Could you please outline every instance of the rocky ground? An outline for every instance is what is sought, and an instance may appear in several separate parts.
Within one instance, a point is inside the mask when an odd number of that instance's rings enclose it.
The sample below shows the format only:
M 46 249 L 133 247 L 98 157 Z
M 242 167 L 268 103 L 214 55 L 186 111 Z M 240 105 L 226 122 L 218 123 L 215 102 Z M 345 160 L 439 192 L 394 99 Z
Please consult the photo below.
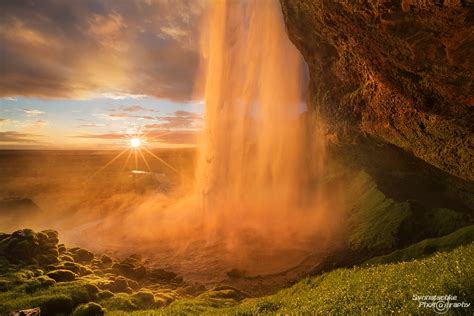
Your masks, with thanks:
M 304 278 L 296 284 L 273 295 L 249 299 L 249 294 L 232 286 L 220 285 L 209 288 L 196 284 L 190 284 L 171 271 L 145 266 L 138 254 L 120 260 L 104 255 L 96 255 L 83 248 L 68 248 L 59 242 L 57 232 L 50 230 L 35 232 L 29 229 L 19 230 L 11 234 L 0 234 L 0 315 L 55 315 L 178 315 L 197 314 L 240 315 L 286 313 L 381 313 L 390 310 L 402 313 L 417 313 L 421 310 L 411 299 L 412 295 L 436 292 L 456 295 L 459 301 L 472 302 L 472 267 L 474 226 L 467 226 L 446 236 L 425 240 L 385 256 L 376 257 L 354 268 L 316 267 L 314 277 Z M 284 274 L 256 278 L 242 276 L 238 271 L 230 271 L 229 277 L 241 280 L 236 284 L 250 288 L 279 283 L 274 280 L 284 278 Z M 473 311 L 468 307 L 460 312 Z M 334 262 L 333 258 L 327 262 Z
M 158 308 L 169 304 L 179 298 L 196 296 L 207 290 L 203 286 L 185 283 L 176 273 L 157 268 L 150 268 L 144 265 L 139 255 L 133 255 L 120 261 L 105 255 L 98 256 L 87 250 L 80 248 L 69 248 L 59 243 L 58 232 L 51 230 L 36 232 L 26 228 L 10 234 L 0 233 L 0 315 L 6 315 L 15 310 L 40 307 L 42 315 L 70 314 L 79 315 L 99 315 L 104 313 L 104 308 L 124 310 L 128 311 L 147 308 Z M 244 295 L 238 291 L 221 288 L 230 296 L 240 300 Z

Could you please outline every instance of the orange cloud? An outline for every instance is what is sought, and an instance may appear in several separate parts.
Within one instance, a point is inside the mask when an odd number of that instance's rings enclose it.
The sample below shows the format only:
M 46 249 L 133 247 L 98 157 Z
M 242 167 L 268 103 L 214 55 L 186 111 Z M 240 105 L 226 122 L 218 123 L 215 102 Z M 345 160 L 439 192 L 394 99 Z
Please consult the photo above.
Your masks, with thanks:
M 6 131 L 4 132 L 0 132 L 0 143 L 4 142 L 5 143 L 40 143 L 41 141 L 35 138 L 40 137 L 42 137 L 42 135 L 33 134 L 16 132 L 17 131 Z
M 0 36 L 2 40 L 0 51 L 2 58 L 2 76 L 0 76 L 0 97 L 21 96 L 55 98 L 85 97 L 100 94 L 122 95 L 145 95 L 182 101 L 191 99 L 198 62 L 197 37 L 198 24 L 204 1 L 177 0 L 173 1 L 109 1 L 101 0 L 79 1 L 31 0 L 2 0 L 0 4 Z

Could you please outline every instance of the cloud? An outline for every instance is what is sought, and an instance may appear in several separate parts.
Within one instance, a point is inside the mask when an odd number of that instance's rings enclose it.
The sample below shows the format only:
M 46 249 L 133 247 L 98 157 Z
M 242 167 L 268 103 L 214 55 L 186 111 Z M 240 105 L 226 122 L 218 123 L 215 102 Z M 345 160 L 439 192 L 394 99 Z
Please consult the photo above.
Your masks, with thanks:
M 146 138 L 147 142 L 151 143 L 155 142 L 171 144 L 196 144 L 199 132 L 195 131 L 174 131 L 152 130 L 145 133 L 144 138 Z M 83 134 L 71 136 L 69 137 L 76 138 L 93 139 L 116 140 L 123 140 L 129 137 L 130 135 L 126 133 L 83 133 Z
M 27 133 L 22 133 L 14 131 L 7 131 L 5 132 L 0 132 L 0 142 L 13 143 L 38 143 L 42 142 L 34 138 L 38 137 L 42 137 L 42 135 L 31 134 Z
M 69 137 L 76 138 L 80 138 L 99 139 L 124 139 L 126 136 L 126 134 L 118 133 L 105 133 L 101 134 L 83 133 L 85 134 L 71 136 Z
M 155 131 L 149 132 L 146 135 L 147 139 L 156 142 L 172 144 L 196 144 L 200 132 L 194 131 L 174 131 L 166 133 L 160 130 Z
M 115 113 L 109 114 L 99 113 L 93 114 L 93 116 L 99 118 L 109 120 L 114 120 L 133 119 L 137 119 L 154 120 L 159 119 L 159 117 L 143 115 L 135 115 L 127 113 Z
M 119 110 L 127 112 L 137 112 L 141 111 L 146 112 L 160 112 L 157 110 L 153 109 L 145 108 L 139 105 L 132 105 L 130 106 L 123 106 L 119 107 Z M 112 109 L 109 111 L 114 111 L 117 109 Z
M 26 115 L 31 116 L 40 116 L 45 114 L 45 112 L 39 110 L 33 109 L 22 109 L 22 110 Z
M 105 127 L 108 125 L 104 124 L 88 123 L 84 124 L 78 125 L 75 127 L 84 128 L 100 128 Z
M 195 130 L 200 128 L 202 124 L 202 116 L 196 113 L 185 111 L 176 111 L 174 116 L 163 116 L 157 117 L 162 123 L 150 124 L 144 125 L 145 129 L 163 129 L 186 130 Z
M 0 36 L 2 40 L 0 51 L 2 58 L 2 75 L 0 79 L 0 97 L 21 96 L 55 98 L 79 98 L 100 95 L 116 99 L 133 96 L 138 98 L 148 96 L 181 101 L 191 99 L 198 62 L 198 35 L 201 12 L 205 6 L 205 1 L 186 0 L 166 1 L 139 0 L 135 1 L 121 0 L 112 1 L 102 0 L 72 1 L 40 0 L 2 0 L 0 4 Z
M 37 128 L 42 128 L 49 124 L 49 122 L 44 120 L 37 120 L 33 122 L 30 125 L 30 127 Z

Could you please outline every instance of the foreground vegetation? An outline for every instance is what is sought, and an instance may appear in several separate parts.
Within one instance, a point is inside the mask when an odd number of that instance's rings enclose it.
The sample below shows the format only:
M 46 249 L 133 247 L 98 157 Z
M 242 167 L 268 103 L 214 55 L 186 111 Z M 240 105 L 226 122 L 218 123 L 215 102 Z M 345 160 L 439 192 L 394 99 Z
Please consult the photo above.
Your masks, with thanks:
M 406 315 L 433 314 L 433 309 L 418 307 L 418 302 L 412 299 L 413 295 L 456 295 L 458 302 L 472 302 L 474 298 L 474 266 L 472 262 L 474 255 L 474 245 L 465 245 L 447 253 L 438 253 L 426 259 L 394 264 L 378 265 L 348 269 L 340 269 L 318 276 L 305 279 L 290 288 L 282 290 L 275 295 L 253 299 L 247 299 L 239 303 L 218 293 L 206 292 L 195 298 L 176 301 L 159 311 L 153 310 L 133 312 L 130 315 L 151 315 L 220 314 L 239 315 L 264 314 L 284 314 L 357 315 L 381 315 L 391 313 Z M 471 315 L 474 309 L 470 308 L 451 312 Z M 125 312 L 114 312 L 110 315 L 129 315 Z
M 98 257 L 84 249 L 67 247 L 58 244 L 57 232 L 51 231 L 36 233 L 30 230 L 22 230 L 11 234 L 0 234 L 0 315 L 6 315 L 15 310 L 40 307 L 43 315 L 148 315 L 225 314 L 233 315 L 302 313 L 307 314 L 382 314 L 390 313 L 413 314 L 433 313 L 431 309 L 418 307 L 418 302 L 411 299 L 413 295 L 456 295 L 458 302 L 474 302 L 474 245 L 472 241 L 473 226 L 470 226 L 444 237 L 421 242 L 391 255 L 374 259 L 366 265 L 348 269 L 339 269 L 302 280 L 298 283 L 273 295 L 259 298 L 247 298 L 245 294 L 231 287 L 218 287 L 211 289 L 188 284 L 173 272 L 145 267 L 138 256 L 118 260 L 104 256 Z M 431 255 L 421 251 L 429 245 L 439 250 L 447 250 L 466 243 L 448 252 L 437 252 Z M 456 312 L 472 313 L 474 309 L 470 307 Z M 409 262 L 396 262 L 421 257 Z

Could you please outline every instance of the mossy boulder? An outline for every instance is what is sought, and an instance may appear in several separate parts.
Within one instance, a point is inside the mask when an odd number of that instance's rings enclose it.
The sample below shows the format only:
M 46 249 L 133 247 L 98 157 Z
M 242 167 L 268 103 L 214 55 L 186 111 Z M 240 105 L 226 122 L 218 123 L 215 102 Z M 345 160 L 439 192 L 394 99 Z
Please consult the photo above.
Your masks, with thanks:
M 28 293 L 32 293 L 38 290 L 50 287 L 56 284 L 55 280 L 47 276 L 39 276 L 39 277 L 26 283 L 25 286 L 25 292 Z
M 124 277 L 118 277 L 106 286 L 106 288 L 112 292 L 117 293 L 123 292 L 124 293 L 132 293 L 132 286 L 137 288 L 137 283 L 131 280 Z
M 41 265 L 46 265 L 57 262 L 59 261 L 58 256 L 59 255 L 57 247 L 58 241 L 57 232 L 50 230 L 37 233 L 30 229 L 22 229 L 10 234 L 2 234 L 2 238 L 0 241 L 0 255 L 6 258 L 9 262 L 19 264 L 28 264 L 37 263 Z
M 127 277 L 136 280 L 140 280 L 146 278 L 148 272 L 147 268 L 142 265 L 141 260 L 138 259 L 139 257 L 135 255 L 135 257 L 130 257 L 118 263 L 112 264 L 112 270 L 116 273 Z
M 72 256 L 68 255 L 61 255 L 59 258 L 61 261 L 74 262 L 74 258 Z
M 104 291 L 98 291 L 100 292 L 96 295 L 100 298 L 98 299 L 105 299 L 110 298 L 114 296 L 114 293 L 108 290 L 102 290 Z
M 105 313 L 105 309 L 100 305 L 96 303 L 92 302 L 89 303 L 80 305 L 74 311 L 72 315 L 75 316 L 103 316 Z
M 148 277 L 150 280 L 157 281 L 170 281 L 176 278 L 177 276 L 177 274 L 173 272 L 164 270 L 165 269 L 152 269 L 149 273 Z
M 105 266 L 109 266 L 111 265 L 113 261 L 112 258 L 107 255 L 102 255 L 100 259 L 101 264 Z
M 54 296 L 42 296 L 38 297 L 31 301 L 32 305 L 40 307 L 41 313 L 44 315 L 68 315 L 72 312 L 74 304 L 72 299 L 68 296 L 61 294 Z
M 71 271 L 62 269 L 60 270 L 56 270 L 48 272 L 46 275 L 57 282 L 61 282 L 74 281 L 76 278 L 76 274 Z
M 120 293 L 112 297 L 102 301 L 103 306 L 107 308 L 107 310 L 133 311 L 139 309 L 139 307 L 134 303 L 129 295 L 124 293 Z
M 100 289 L 95 285 L 91 283 L 86 283 L 85 285 L 84 283 L 84 288 L 85 288 L 90 298 L 93 299 L 99 298 Z
M 88 250 L 76 247 L 76 248 L 69 249 L 75 261 L 80 262 L 89 262 L 93 260 L 94 258 L 94 254 Z
M 155 302 L 155 298 L 152 292 L 146 291 L 140 291 L 132 295 L 132 300 L 135 304 L 141 308 L 150 308 L 154 307 Z

